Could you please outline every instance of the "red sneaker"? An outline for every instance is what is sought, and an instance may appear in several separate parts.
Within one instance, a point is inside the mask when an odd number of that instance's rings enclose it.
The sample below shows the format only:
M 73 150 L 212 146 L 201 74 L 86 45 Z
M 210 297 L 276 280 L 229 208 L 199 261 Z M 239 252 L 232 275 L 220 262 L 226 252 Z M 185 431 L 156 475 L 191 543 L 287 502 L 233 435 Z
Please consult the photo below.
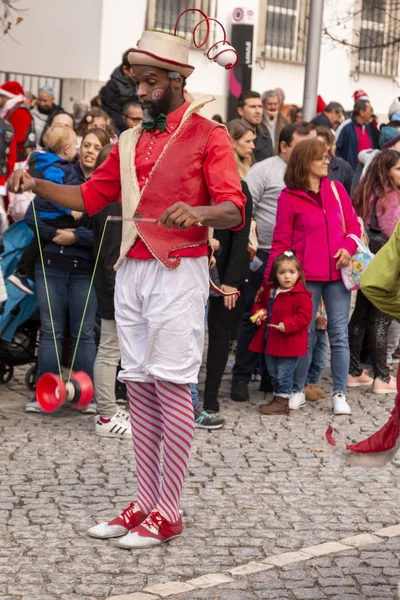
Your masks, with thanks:
M 116 545 L 122 548 L 130 549 L 134 549 L 152 547 L 168 541 L 180 535 L 183 531 L 181 515 L 176 522 L 172 523 L 168 521 L 160 514 L 158 510 L 153 510 L 145 521 L 133 529 L 126 535 L 122 539 L 118 541 Z
M 146 519 L 148 515 L 135 508 L 135 504 L 131 503 L 119 516 L 108 522 L 103 522 L 90 528 L 87 532 L 90 536 L 97 538 L 104 539 L 119 537 L 127 534 L 131 529 L 135 528 Z

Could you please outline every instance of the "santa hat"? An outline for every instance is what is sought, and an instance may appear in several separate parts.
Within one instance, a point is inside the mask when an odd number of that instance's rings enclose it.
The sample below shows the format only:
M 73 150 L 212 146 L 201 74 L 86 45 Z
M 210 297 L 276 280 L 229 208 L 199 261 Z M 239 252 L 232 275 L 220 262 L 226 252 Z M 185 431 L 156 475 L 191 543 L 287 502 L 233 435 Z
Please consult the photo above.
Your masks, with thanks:
M 136 49 L 132 49 L 128 55 L 128 60 L 131 65 L 142 65 L 151 66 L 171 71 L 176 71 L 186 78 L 193 72 L 195 66 L 188 65 L 190 42 L 181 37 L 156 31 L 144 31 Z
M 25 92 L 22 86 L 19 82 L 15 81 L 8 81 L 0 85 L 0 95 L 6 96 L 9 98 L 13 98 L 19 96 L 24 96 Z
M 320 95 L 318 95 L 317 98 L 317 113 L 322 113 L 327 105 Z
M 356 102 L 359 100 L 364 100 L 369 101 L 369 98 L 367 94 L 364 90 L 360 89 L 361 90 L 356 90 L 353 94 L 354 102 Z

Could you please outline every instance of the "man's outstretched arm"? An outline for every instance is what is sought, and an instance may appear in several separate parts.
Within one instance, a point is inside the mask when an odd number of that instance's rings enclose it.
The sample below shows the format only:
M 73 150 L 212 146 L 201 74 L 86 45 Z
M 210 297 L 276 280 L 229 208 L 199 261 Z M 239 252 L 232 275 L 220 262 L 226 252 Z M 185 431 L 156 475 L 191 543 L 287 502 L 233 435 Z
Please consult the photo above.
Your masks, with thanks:
M 17 170 L 12 173 L 7 183 L 8 190 L 14 193 L 21 193 L 25 191 L 31 190 L 37 195 L 58 205 L 76 211 L 85 211 L 85 206 L 81 192 L 80 186 L 69 186 L 57 184 L 40 179 L 33 178 L 26 172 L 22 170 Z

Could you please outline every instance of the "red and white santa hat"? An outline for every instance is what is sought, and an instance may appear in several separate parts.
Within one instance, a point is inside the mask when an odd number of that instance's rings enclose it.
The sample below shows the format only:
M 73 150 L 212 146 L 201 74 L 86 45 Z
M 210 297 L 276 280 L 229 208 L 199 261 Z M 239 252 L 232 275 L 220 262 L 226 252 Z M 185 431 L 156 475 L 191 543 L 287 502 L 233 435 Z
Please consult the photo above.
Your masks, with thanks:
M 369 101 L 369 97 L 365 91 L 361 89 L 360 90 L 356 90 L 353 94 L 354 102 L 358 101 L 359 100 L 364 100 Z
M 9 98 L 12 98 L 20 96 L 25 96 L 25 92 L 22 86 L 19 82 L 15 81 L 8 81 L 0 85 L 0 96 L 5 96 Z

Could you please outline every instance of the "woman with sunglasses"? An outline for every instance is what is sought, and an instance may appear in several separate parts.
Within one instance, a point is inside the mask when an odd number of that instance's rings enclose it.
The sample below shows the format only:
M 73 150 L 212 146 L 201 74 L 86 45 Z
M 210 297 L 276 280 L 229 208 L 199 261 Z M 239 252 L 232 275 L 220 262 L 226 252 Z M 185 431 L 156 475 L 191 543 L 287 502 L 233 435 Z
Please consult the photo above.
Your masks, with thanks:
M 332 407 L 334 414 L 351 414 L 351 409 L 346 399 L 346 389 L 349 361 L 348 326 L 351 294 L 346 289 L 341 278 L 341 268 L 349 264 L 351 255 L 356 251 L 357 244 L 349 235 L 361 236 L 361 229 L 349 196 L 342 184 L 328 180 L 328 169 L 330 158 L 325 142 L 314 138 L 300 143 L 293 149 L 284 178 L 287 186 L 278 198 L 277 215 L 271 251 L 265 275 L 267 279 L 275 257 L 289 249 L 293 250 L 302 265 L 305 275 L 307 289 L 312 292 L 313 317 L 309 327 L 309 355 L 299 359 L 294 378 L 294 393 L 290 399 L 289 406 L 291 410 L 299 409 L 306 404 L 304 389 L 312 354 L 313 336 L 317 310 L 322 297 L 326 308 L 328 323 L 328 334 L 331 347 L 331 364 L 333 383 Z

